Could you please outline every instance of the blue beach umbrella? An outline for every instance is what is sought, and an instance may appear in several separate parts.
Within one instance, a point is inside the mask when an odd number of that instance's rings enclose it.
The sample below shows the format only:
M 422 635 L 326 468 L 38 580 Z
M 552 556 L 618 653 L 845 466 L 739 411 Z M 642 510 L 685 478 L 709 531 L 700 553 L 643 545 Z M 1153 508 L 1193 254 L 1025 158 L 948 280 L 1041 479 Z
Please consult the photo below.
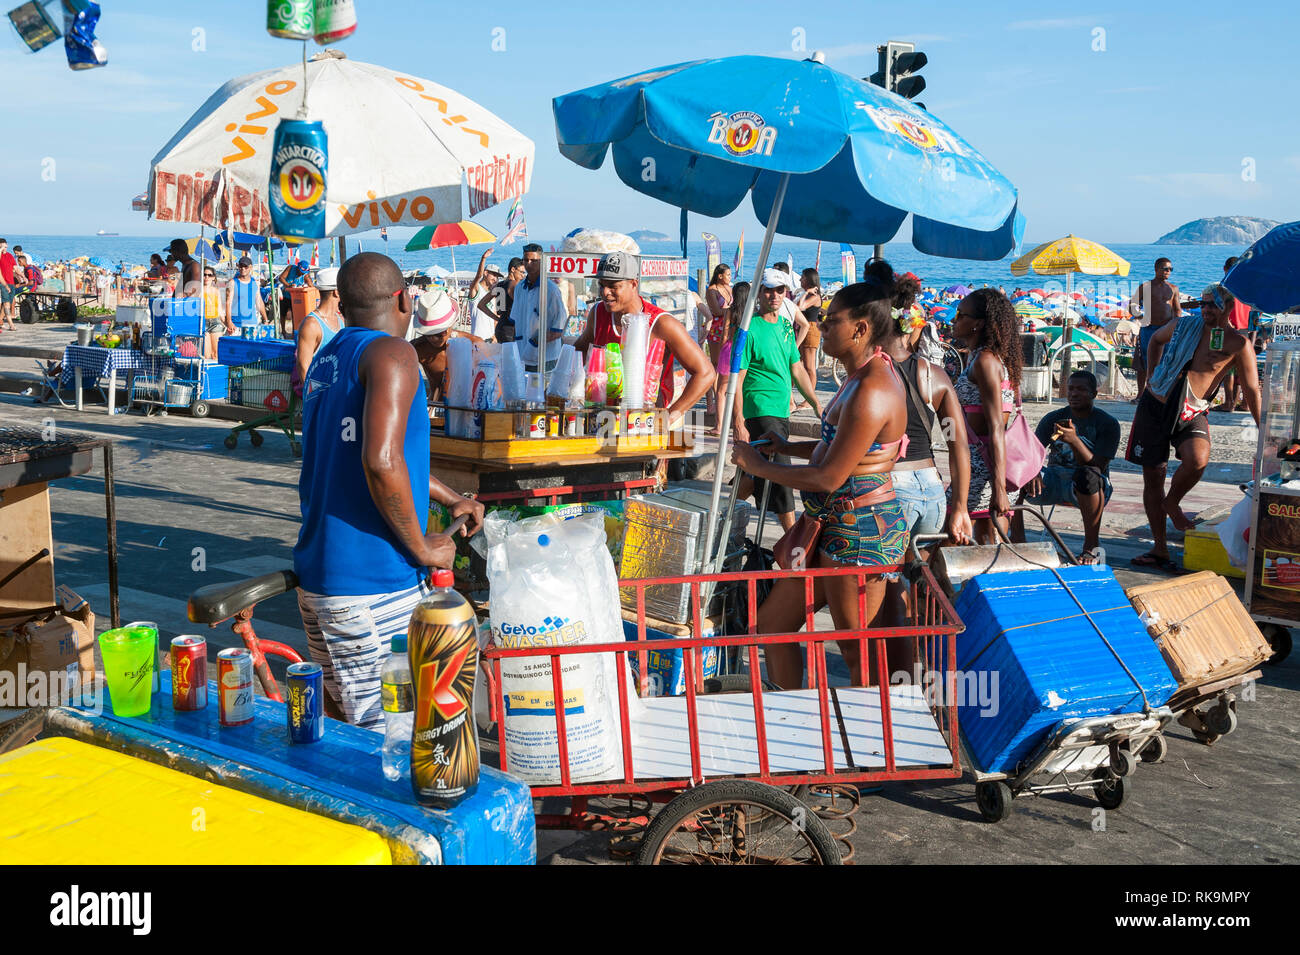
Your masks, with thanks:
M 284 242 L 278 238 L 246 233 L 225 229 L 214 234 L 213 241 L 214 246 L 224 246 L 238 251 L 265 250 L 269 247 L 273 251 L 284 248 Z
M 1300 305 L 1300 221 L 1278 225 L 1253 244 L 1223 279 L 1224 286 L 1243 302 L 1266 313 L 1286 312 Z
M 89 264 L 95 267 L 108 270 L 112 270 L 116 268 L 116 264 L 109 258 L 105 256 L 94 256 L 88 259 Z
M 776 57 L 742 56 L 689 62 L 651 70 L 554 98 L 553 107 L 560 153 L 579 165 L 596 170 L 612 152 L 616 174 L 628 186 L 678 207 L 712 217 L 729 215 L 749 194 L 753 212 L 767 228 L 737 340 L 742 345 L 774 234 L 861 245 L 884 244 L 893 238 L 911 213 L 913 245 L 923 253 L 995 261 L 1014 249 L 1024 229 L 1013 184 L 973 147 L 936 117 L 897 95 L 827 67 L 816 53 L 804 61 Z M 710 556 L 738 374 L 728 379 L 705 551 Z M 733 347 L 733 371 L 744 349 Z

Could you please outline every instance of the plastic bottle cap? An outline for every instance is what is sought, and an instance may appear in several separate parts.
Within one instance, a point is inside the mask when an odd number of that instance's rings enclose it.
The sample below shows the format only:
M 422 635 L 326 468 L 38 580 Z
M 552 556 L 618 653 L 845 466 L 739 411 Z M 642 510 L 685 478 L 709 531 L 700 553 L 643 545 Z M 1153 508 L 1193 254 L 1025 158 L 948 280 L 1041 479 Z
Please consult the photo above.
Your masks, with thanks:
M 392 636 L 391 641 L 391 651 L 394 653 L 402 653 L 407 651 L 407 635 L 403 633 Z
M 538 544 L 543 547 L 548 546 L 550 542 L 548 534 L 541 534 L 538 538 Z
M 435 570 L 433 577 L 433 586 L 449 588 L 454 586 L 454 572 L 448 569 Z

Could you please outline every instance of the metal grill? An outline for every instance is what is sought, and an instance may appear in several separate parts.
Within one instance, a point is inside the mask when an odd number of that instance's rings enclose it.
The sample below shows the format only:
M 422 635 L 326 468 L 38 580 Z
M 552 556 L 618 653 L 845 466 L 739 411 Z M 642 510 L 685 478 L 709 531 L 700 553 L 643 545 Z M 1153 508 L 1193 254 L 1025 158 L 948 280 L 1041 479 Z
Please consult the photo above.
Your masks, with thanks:
M 10 464 L 67 454 L 100 446 L 106 442 L 102 439 L 84 433 L 56 430 L 54 440 L 45 440 L 43 429 L 25 428 L 0 428 L 0 464 Z

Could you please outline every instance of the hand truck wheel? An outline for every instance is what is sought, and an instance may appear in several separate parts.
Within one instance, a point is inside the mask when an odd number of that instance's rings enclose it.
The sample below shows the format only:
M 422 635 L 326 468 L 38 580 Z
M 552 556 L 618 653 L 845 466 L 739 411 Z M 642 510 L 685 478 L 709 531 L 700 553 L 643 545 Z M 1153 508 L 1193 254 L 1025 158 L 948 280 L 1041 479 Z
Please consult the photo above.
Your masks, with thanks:
M 45 730 L 45 708 L 31 708 L 12 719 L 0 724 L 0 754 L 8 753 L 18 749 L 35 740 Z
M 841 851 L 826 824 L 801 802 L 780 789 L 750 780 L 730 780 L 704 784 L 680 794 L 657 814 L 646 831 L 636 861 L 640 865 L 703 864 L 783 864 L 842 865 Z M 756 829 L 751 822 L 756 818 L 785 823 Z
M 1011 815 L 1013 794 L 1008 784 L 1000 780 L 976 783 L 977 805 L 985 821 L 992 823 L 1002 822 Z
M 1222 700 L 1206 714 L 1205 721 L 1207 728 L 1211 733 L 1219 737 L 1228 735 L 1235 731 L 1237 724 L 1237 716 L 1233 707 L 1226 698 Z
M 232 434 L 227 436 L 223 439 L 223 443 L 226 448 L 232 450 L 236 449 L 238 442 L 236 434 Z
M 1142 762 L 1149 763 L 1160 763 L 1166 758 L 1168 751 L 1168 743 L 1163 734 L 1158 733 L 1147 742 L 1140 752 L 1139 756 Z
M 28 297 L 24 296 L 19 303 L 19 315 L 20 321 L 24 324 L 34 324 L 37 320 L 39 313 L 35 302 Z
M 1095 795 L 1102 808 L 1109 810 L 1118 809 L 1124 801 L 1127 795 L 1127 790 L 1131 783 L 1126 777 L 1113 777 L 1108 770 L 1103 767 L 1093 774 L 1095 779 L 1099 780 L 1095 789 Z
M 249 431 L 250 444 L 255 448 L 259 447 L 264 443 L 264 437 L 255 428 Z
M 1265 662 L 1271 665 L 1279 664 L 1289 656 L 1292 648 L 1292 635 L 1289 629 L 1270 623 L 1260 625 L 1261 633 L 1273 649 L 1273 655 Z
M 195 401 L 190 405 L 190 410 L 193 417 L 198 418 L 207 418 L 210 412 L 210 404 L 205 400 L 200 399 Z
M 1118 744 L 1112 744 L 1110 748 L 1110 772 L 1117 777 L 1126 777 L 1132 775 L 1136 769 L 1137 761 L 1132 753 L 1127 750 L 1120 748 Z

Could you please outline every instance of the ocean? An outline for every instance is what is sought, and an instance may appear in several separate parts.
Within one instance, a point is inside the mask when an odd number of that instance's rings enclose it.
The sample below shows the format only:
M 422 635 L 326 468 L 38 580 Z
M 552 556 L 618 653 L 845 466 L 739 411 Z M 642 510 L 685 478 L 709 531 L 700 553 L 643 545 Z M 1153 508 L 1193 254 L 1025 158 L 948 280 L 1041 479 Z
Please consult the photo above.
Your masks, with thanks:
M 1155 258 L 1168 257 L 1174 264 L 1173 282 L 1189 295 L 1198 295 L 1205 285 L 1222 278 L 1224 260 L 1245 250 L 1234 246 L 1198 245 L 1113 244 L 1107 246 L 1132 264 L 1127 280 L 1074 276 L 1075 288 L 1095 282 L 1126 282 L 1129 289 L 1152 276 Z M 1008 269 L 1013 257 L 990 263 L 934 257 L 922 254 L 906 243 L 889 243 L 883 252 L 897 272 L 913 271 L 925 285 L 940 288 L 959 284 L 1004 286 L 1008 292 L 1017 287 L 1060 288 L 1063 278 L 1035 277 L 1015 278 Z M 151 252 L 163 252 L 166 238 L 130 236 L 44 236 L 7 234 L 11 248 L 20 244 L 40 262 L 69 259 L 80 255 L 103 256 L 115 262 L 147 265 Z M 385 243 L 374 233 L 360 235 L 359 244 L 363 250 L 388 253 L 404 270 L 425 268 L 435 264 L 448 269 L 474 270 L 483 249 L 483 245 L 411 252 L 401 250 L 406 238 Z M 815 265 L 818 243 L 776 237 L 770 258 L 774 261 L 792 258 L 795 271 Z M 843 280 L 838 244 L 824 243 L 821 250 L 820 272 L 824 282 Z M 733 275 L 733 281 L 750 281 L 762 238 L 761 232 L 746 236 L 746 252 L 742 275 Z M 677 255 L 681 251 L 677 241 L 648 241 L 640 244 L 644 254 Z M 504 267 L 510 257 L 522 254 L 522 241 L 495 251 L 489 260 Z M 705 268 L 706 257 L 703 241 L 687 245 L 692 270 Z M 855 247 L 857 277 L 872 252 L 871 247 Z M 722 261 L 731 264 L 735 250 L 735 236 L 723 240 Z M 546 248 L 560 248 L 562 239 L 531 239 Z M 358 250 L 358 237 L 348 237 L 348 253 Z M 328 262 L 327 248 L 321 245 L 322 265 Z M 1034 246 L 1026 242 L 1025 251 Z

